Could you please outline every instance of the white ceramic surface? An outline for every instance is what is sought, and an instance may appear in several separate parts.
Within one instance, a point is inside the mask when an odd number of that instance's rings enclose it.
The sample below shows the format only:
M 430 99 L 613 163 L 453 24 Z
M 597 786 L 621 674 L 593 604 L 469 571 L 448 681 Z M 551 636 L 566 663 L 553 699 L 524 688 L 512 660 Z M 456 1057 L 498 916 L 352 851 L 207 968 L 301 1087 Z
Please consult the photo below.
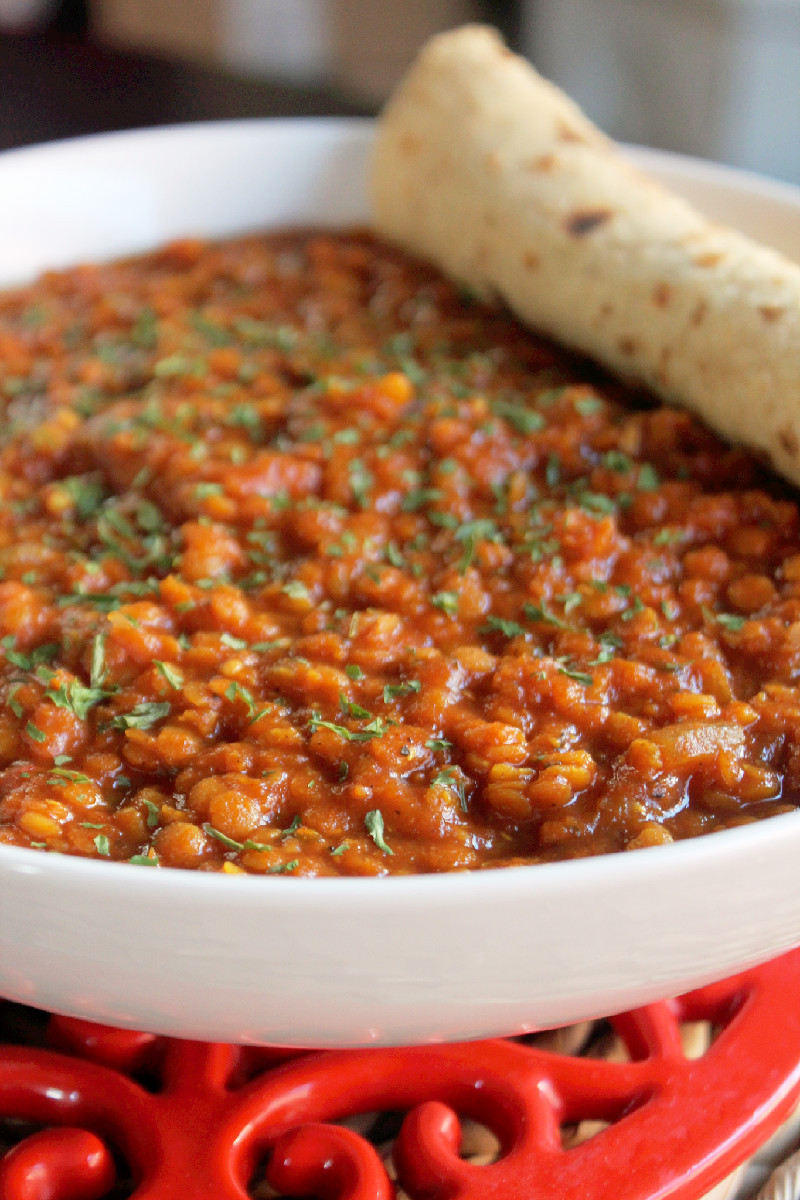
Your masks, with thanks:
M 115 1024 L 192 1037 L 318 1046 L 406 1043 L 500 1034 L 607 1013 L 710 981 L 800 944 L 800 812 L 677 845 L 582 861 L 482 873 L 414 878 L 314 880 L 215 876 L 140 868 L 0 847 L 0 994 L 28 1003 Z M 370 131 L 366 122 L 249 122 L 106 136 L 0 156 L 0 284 L 26 278 L 42 268 L 139 250 L 180 234 L 222 234 L 279 223 L 364 220 L 363 178 Z M 637 158 L 716 216 L 733 221 L 800 258 L 800 192 L 714 167 L 647 151 Z

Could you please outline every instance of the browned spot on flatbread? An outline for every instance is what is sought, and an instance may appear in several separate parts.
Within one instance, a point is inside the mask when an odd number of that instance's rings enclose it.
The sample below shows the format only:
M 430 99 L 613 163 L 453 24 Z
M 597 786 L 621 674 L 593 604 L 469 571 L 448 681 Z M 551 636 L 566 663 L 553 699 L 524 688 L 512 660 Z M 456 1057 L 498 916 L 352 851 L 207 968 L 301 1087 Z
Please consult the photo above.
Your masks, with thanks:
M 784 315 L 786 310 L 782 306 L 772 305 L 761 305 L 758 309 L 759 315 L 768 323 L 772 323 L 778 320 Z
M 499 173 L 501 169 L 501 162 L 500 157 L 497 151 L 493 150 L 488 153 L 486 160 L 487 169 L 493 174 Z
M 708 306 L 705 300 L 700 300 L 695 307 L 690 319 L 691 325 L 696 328 L 700 326 L 708 312 Z
M 578 130 L 564 121 L 559 121 L 557 127 L 557 135 L 558 139 L 565 142 L 579 143 L 583 143 L 587 140 Z
M 800 450 L 800 441 L 794 429 L 790 426 L 785 426 L 778 431 L 778 438 L 781 446 L 789 456 L 796 458 Z
M 530 170 L 547 173 L 553 170 L 557 164 L 557 160 L 553 154 L 543 154 L 529 161 L 528 166 Z
M 710 251 L 697 255 L 694 260 L 696 266 L 706 268 L 710 268 L 719 264 L 723 259 L 724 255 L 719 252 L 712 252 Z
M 636 353 L 637 347 L 637 343 L 633 338 L 627 337 L 623 337 L 618 342 L 619 350 L 625 355 L 630 356 Z
M 653 291 L 652 299 L 654 304 L 658 307 L 667 307 L 670 301 L 672 293 L 671 288 L 665 282 L 661 282 L 656 285 Z
M 526 251 L 523 256 L 523 264 L 526 270 L 532 271 L 537 269 L 541 263 L 538 255 L 531 251 Z
M 399 149 L 404 153 L 411 154 L 416 153 L 420 148 L 420 140 L 418 136 L 412 133 L 408 132 L 402 135 L 398 140 Z
M 574 237 L 582 237 L 591 233 L 608 222 L 612 217 L 612 211 L 605 209 L 596 209 L 594 210 L 580 210 L 569 215 L 563 222 L 563 227 L 568 234 Z
M 609 302 L 604 302 L 599 308 L 596 315 L 592 321 L 593 328 L 598 328 L 601 324 L 609 319 L 613 314 L 614 310 L 613 305 Z

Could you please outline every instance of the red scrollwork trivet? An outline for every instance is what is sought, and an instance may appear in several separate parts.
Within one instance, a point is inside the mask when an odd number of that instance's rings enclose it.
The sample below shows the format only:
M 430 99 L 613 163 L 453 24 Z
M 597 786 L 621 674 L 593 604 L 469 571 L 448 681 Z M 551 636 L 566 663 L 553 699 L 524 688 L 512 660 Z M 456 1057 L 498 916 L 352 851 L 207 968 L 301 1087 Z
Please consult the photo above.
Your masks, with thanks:
M 505 1040 L 423 1048 L 300 1053 L 175 1041 L 54 1017 L 46 1027 L 46 1045 L 31 1045 L 36 1037 L 8 1034 L 0 1049 L 0 1133 L 16 1143 L 0 1158 L 1 1200 L 101 1200 L 126 1196 L 141 1200 L 242 1200 L 251 1195 L 314 1196 L 330 1200 L 390 1200 L 396 1190 L 374 1145 L 353 1128 L 336 1123 L 363 1113 L 405 1112 L 392 1154 L 401 1186 L 415 1200 L 653 1200 L 657 1197 L 694 1200 L 726 1175 L 778 1126 L 800 1094 L 800 951 L 765 966 L 671 1002 L 650 1005 L 611 1020 L 629 1055 L 624 1062 L 554 1053 L 521 1041 Z M 459 1157 L 462 1119 L 488 1127 L 500 1143 L 497 1161 L 480 1164 Z M 717 1036 L 704 1056 L 689 1060 L 682 1049 L 681 1022 L 711 1021 Z M 563 1132 L 591 1119 L 608 1123 L 595 1137 L 572 1146 Z

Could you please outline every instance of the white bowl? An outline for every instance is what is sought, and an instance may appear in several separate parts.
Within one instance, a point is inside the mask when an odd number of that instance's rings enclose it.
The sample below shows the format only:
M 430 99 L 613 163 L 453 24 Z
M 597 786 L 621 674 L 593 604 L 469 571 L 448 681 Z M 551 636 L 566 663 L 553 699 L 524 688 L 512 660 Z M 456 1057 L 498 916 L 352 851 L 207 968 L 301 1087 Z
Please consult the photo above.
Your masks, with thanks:
M 196 1038 L 308 1046 L 395 1044 L 507 1034 L 607 1013 L 686 990 L 783 952 L 800 942 L 800 812 L 680 844 L 594 859 L 470 874 L 374 879 L 299 879 L 225 876 L 154 870 L 0 847 L 0 995 L 107 1023 Z M 182 234 L 222 235 L 265 225 L 365 221 L 364 162 L 371 135 L 370 123 L 345 121 L 255 121 L 105 136 L 0 155 L 0 284 L 23 279 L 44 268 L 137 251 Z M 800 191 L 670 155 L 634 151 L 637 160 L 717 217 L 733 222 L 800 258 Z

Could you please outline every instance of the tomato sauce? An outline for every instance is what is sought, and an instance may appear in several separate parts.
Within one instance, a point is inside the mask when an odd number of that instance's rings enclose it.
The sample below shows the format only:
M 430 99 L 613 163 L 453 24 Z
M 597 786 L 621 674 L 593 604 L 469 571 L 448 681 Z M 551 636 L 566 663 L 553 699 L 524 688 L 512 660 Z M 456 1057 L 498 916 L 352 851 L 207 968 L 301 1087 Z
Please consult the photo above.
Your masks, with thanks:
M 280 233 L 211 244 L 188 240 L 131 261 L 54 273 L 0 299 L 0 843 L 152 866 L 295 875 L 374 875 L 498 867 L 651 846 L 797 809 L 800 792 L 800 531 L 797 502 L 780 494 L 745 453 L 724 447 L 688 414 L 646 404 L 592 367 L 464 296 L 433 271 L 358 231 Z

